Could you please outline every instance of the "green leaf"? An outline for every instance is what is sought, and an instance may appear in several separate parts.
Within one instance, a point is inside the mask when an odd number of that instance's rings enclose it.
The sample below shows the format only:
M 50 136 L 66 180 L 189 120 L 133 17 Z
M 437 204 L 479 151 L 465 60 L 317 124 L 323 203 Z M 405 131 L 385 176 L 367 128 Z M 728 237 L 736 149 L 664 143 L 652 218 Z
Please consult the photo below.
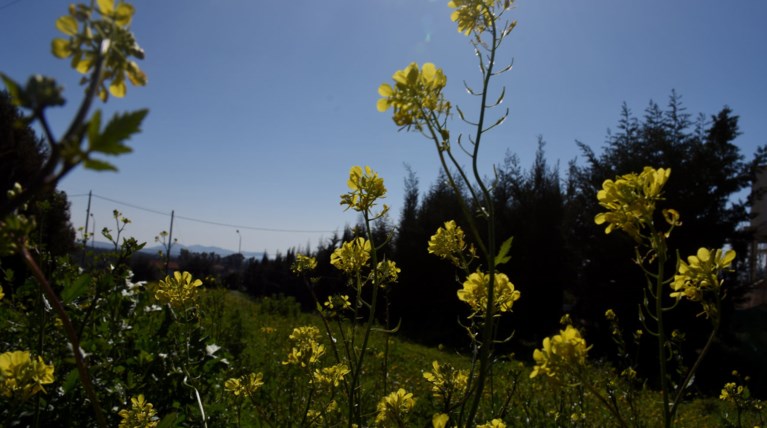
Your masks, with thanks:
M 95 144 L 91 143 L 91 150 L 112 155 L 118 155 L 131 152 L 131 148 L 122 143 L 127 140 L 133 135 L 141 131 L 140 127 L 148 112 L 147 108 L 139 110 L 122 114 L 116 114 L 112 117 L 102 133 L 97 140 Z
M 156 428 L 170 428 L 180 426 L 181 419 L 179 420 L 177 413 L 170 413 L 165 416 L 159 423 Z
M 512 258 L 509 254 L 511 247 L 512 242 L 514 237 L 510 237 L 502 244 L 500 249 L 494 260 L 495 266 L 498 266 L 506 263 Z
M 79 376 L 78 369 L 75 368 L 68 373 L 67 374 L 63 383 L 62 388 L 65 395 L 71 391 L 75 387 L 79 380 Z
M 9 77 L 3 73 L 0 73 L 0 77 L 3 81 L 14 105 L 19 106 L 21 105 L 21 99 L 22 91 L 19 84 Z
M 117 168 L 111 164 L 105 161 L 94 159 L 86 159 L 83 164 L 84 168 L 96 171 L 117 171 Z
M 81 275 L 74 282 L 67 285 L 63 290 L 61 294 L 62 301 L 66 304 L 70 304 L 76 299 L 83 296 L 88 290 L 91 279 L 90 275 Z
M 88 123 L 87 130 L 87 136 L 89 144 L 89 151 L 96 150 L 94 149 L 99 143 L 100 138 L 101 118 L 101 110 L 96 110 L 92 116 Z

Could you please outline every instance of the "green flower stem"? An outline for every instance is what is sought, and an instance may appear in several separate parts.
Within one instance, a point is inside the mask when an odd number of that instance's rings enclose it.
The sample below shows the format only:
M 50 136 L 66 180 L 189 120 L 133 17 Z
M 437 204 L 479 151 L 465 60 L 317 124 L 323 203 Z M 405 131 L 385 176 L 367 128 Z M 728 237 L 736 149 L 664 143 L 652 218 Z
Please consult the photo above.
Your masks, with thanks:
M 655 246 L 658 258 L 658 272 L 655 278 L 655 289 L 654 293 L 655 301 L 655 317 L 657 324 L 658 352 L 660 381 L 662 396 L 664 427 L 669 428 L 671 425 L 672 415 L 669 405 L 669 390 L 667 370 L 666 343 L 667 342 L 663 320 L 663 300 L 664 270 L 667 259 L 665 240 L 656 233 L 653 229 L 653 239 L 661 240 Z
M 87 365 L 80 350 L 79 340 L 74 328 L 61 302 L 40 268 L 35 261 L 25 244 L 22 242 L 20 246 L 20 251 L 25 263 L 32 273 L 40 285 L 46 297 L 60 318 L 70 343 L 81 382 L 86 393 L 91 403 L 98 425 L 102 428 L 107 428 L 107 422 L 99 403 L 96 393 L 89 374 Z
M 368 318 L 365 327 L 365 331 L 362 344 L 355 367 L 353 369 L 352 379 L 349 391 L 349 417 L 348 426 L 351 428 L 355 419 L 361 424 L 361 405 L 358 394 L 360 377 L 371 331 L 375 320 L 375 311 L 377 303 L 379 284 L 379 276 L 377 267 L 378 263 L 376 247 L 373 240 L 373 236 L 370 225 L 370 215 L 366 209 L 363 213 L 365 227 L 365 231 L 371 246 L 371 264 L 373 269 L 372 294 Z M 358 290 L 361 290 L 361 280 L 358 276 Z
M 704 357 L 708 352 L 715 338 L 719 328 L 720 322 L 719 316 L 720 304 L 720 300 L 717 295 L 717 312 L 714 319 L 714 326 L 711 333 L 708 338 L 706 343 L 692 367 L 690 368 L 684 381 L 679 387 L 670 410 L 670 416 L 673 418 L 683 397 L 684 392 L 686 389 L 692 378 L 698 369 Z

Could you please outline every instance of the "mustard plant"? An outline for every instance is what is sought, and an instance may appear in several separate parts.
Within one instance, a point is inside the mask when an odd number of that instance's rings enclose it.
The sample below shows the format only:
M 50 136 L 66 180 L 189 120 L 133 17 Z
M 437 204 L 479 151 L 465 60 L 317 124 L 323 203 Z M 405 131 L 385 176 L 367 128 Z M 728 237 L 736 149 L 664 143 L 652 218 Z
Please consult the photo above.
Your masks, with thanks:
M 473 341 L 478 370 L 470 376 L 468 392 L 470 396 L 455 422 L 457 426 L 474 425 L 492 363 L 497 321 L 495 314 L 499 306 L 494 286 L 508 287 L 502 276 L 499 282 L 496 278 L 498 265 L 508 260 L 509 240 L 500 246 L 496 244 L 494 212 L 491 187 L 482 176 L 479 169 L 479 152 L 484 134 L 503 123 L 508 114 L 508 109 L 492 121 L 487 116 L 491 109 L 499 105 L 505 97 L 505 89 L 491 99 L 490 82 L 494 77 L 509 70 L 511 65 L 497 70 L 499 48 L 516 25 L 516 21 L 508 21 L 504 16 L 512 7 L 511 0 L 452 0 L 447 5 L 453 9 L 451 20 L 457 23 L 458 31 L 468 36 L 476 54 L 482 76 L 479 89 L 466 88 L 469 93 L 480 98 L 478 118 L 470 121 L 459 107 L 454 107 L 461 120 L 475 129 L 466 139 L 459 136 L 453 142 L 447 121 L 453 116 L 453 104 L 447 100 L 443 92 L 447 82 L 444 72 L 432 63 L 418 64 L 412 63 L 392 76 L 393 84 L 383 83 L 378 90 L 381 97 L 376 107 L 382 112 L 392 109 L 394 123 L 402 128 L 420 133 L 434 143 L 443 172 L 458 199 L 480 262 L 481 270 L 469 281 L 468 299 L 476 285 L 488 284 L 485 299 L 470 299 L 485 307 L 475 315 L 484 315 L 478 325 L 479 334 Z M 456 147 L 469 155 L 471 169 L 464 168 L 453 151 Z M 462 195 L 461 188 L 468 189 L 468 201 Z M 486 230 L 481 231 L 480 223 L 486 224 Z
M 669 257 L 668 239 L 674 229 L 682 225 L 680 213 L 673 209 L 662 209 L 661 216 L 657 216 L 657 203 L 663 200 L 663 188 L 671 174 L 670 169 L 648 167 L 641 172 L 625 174 L 614 179 L 605 180 L 597 196 L 600 205 L 608 211 L 596 214 L 595 223 L 599 225 L 606 224 L 605 234 L 620 229 L 633 239 L 636 243 L 634 260 L 646 277 L 645 299 L 640 309 L 640 318 L 646 331 L 657 339 L 657 347 L 664 427 L 672 426 L 676 412 L 695 373 L 714 340 L 720 324 L 720 307 L 724 292 L 721 274 L 729 270 L 736 253 L 730 250 L 700 248 L 695 255 L 677 261 L 676 273 L 672 276 L 665 271 Z M 707 341 L 692 366 L 683 373 L 681 383 L 673 384 L 670 372 L 669 361 L 673 359 L 681 360 L 679 346 L 684 339 L 684 333 L 679 331 L 668 332 L 664 319 L 664 314 L 676 307 L 682 299 L 698 303 L 702 306 L 701 314 L 711 321 L 712 329 Z

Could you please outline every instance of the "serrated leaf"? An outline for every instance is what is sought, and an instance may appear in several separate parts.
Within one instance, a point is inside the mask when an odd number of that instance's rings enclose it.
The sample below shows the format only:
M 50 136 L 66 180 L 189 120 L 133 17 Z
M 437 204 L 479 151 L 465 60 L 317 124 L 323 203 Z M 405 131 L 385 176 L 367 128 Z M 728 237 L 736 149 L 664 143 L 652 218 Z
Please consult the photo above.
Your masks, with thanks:
M 502 244 L 500 249 L 494 260 L 495 266 L 498 266 L 506 263 L 512 258 L 509 254 L 511 247 L 512 242 L 514 237 L 510 237 Z
M 123 143 L 134 134 L 140 132 L 140 125 L 148 113 L 148 109 L 142 109 L 136 111 L 123 114 L 115 114 L 110 120 L 103 131 L 95 138 L 90 138 L 90 131 L 89 134 L 89 151 L 94 152 L 98 152 L 110 155 L 118 155 L 131 152 L 133 150 Z
M 61 294 L 62 301 L 66 304 L 70 304 L 76 299 L 83 296 L 88 290 L 91 278 L 87 275 L 83 275 L 78 277 L 76 281 L 67 285 L 63 290 Z
M 94 159 L 86 159 L 83 164 L 84 168 L 96 171 L 117 171 L 117 168 L 111 164 L 105 161 Z

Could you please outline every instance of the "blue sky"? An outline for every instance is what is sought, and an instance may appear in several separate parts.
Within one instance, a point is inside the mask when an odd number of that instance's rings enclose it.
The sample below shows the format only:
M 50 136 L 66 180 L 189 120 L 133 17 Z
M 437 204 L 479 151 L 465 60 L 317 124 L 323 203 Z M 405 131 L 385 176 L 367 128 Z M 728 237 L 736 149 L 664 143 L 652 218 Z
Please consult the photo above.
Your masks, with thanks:
M 445 0 L 331 0 L 325 1 L 193 0 L 137 0 L 133 29 L 147 57 L 140 65 L 148 73 L 148 87 L 128 89 L 128 97 L 99 106 L 109 113 L 149 107 L 142 133 L 129 142 L 135 153 L 114 159 L 120 173 L 73 172 L 59 186 L 71 196 L 73 225 L 83 226 L 88 192 L 156 213 L 95 197 L 92 208 L 98 229 L 112 227 L 111 212 L 117 208 L 133 221 L 125 232 L 145 242 L 169 227 L 171 210 L 175 211 L 174 236 L 183 244 L 202 244 L 237 249 L 241 233 L 243 251 L 282 251 L 295 246 L 316 246 L 320 239 L 356 221 L 354 213 L 343 211 L 339 203 L 351 165 L 370 165 L 385 179 L 388 188 L 394 221 L 401 207 L 406 162 L 415 170 L 425 191 L 437 175 L 438 163 L 433 146 L 418 135 L 398 132 L 389 115 L 376 112 L 377 87 L 410 62 L 434 62 L 448 77 L 447 97 L 470 112 L 476 100 L 464 93 L 462 80 L 474 85 L 480 77 L 468 40 L 457 32 Z M 579 155 L 575 140 L 601 148 L 608 128 L 615 127 L 623 101 L 639 116 L 651 99 L 664 106 L 672 89 L 680 93 L 689 113 L 712 115 L 728 104 L 740 118 L 742 136 L 736 141 L 747 156 L 767 141 L 767 9 L 767 1 L 653 0 L 638 2 L 607 0 L 518 0 L 511 14 L 519 23 L 500 53 L 501 62 L 514 61 L 514 68 L 495 82 L 493 89 L 507 86 L 506 104 L 511 112 L 509 120 L 486 138 L 480 161 L 489 175 L 491 164 L 501 162 L 507 150 L 518 154 L 524 167 L 532 162 L 538 135 L 544 136 L 548 161 L 565 163 Z M 50 54 L 50 40 L 58 35 L 53 22 L 66 11 L 68 2 L 57 0 L 0 0 L 0 70 L 21 82 L 35 72 L 55 77 L 65 86 L 68 105 L 50 116 L 55 129 L 62 131 L 82 95 L 76 73 Z M 219 226 L 187 219 L 234 225 Z M 454 122 L 454 133 L 464 128 Z

